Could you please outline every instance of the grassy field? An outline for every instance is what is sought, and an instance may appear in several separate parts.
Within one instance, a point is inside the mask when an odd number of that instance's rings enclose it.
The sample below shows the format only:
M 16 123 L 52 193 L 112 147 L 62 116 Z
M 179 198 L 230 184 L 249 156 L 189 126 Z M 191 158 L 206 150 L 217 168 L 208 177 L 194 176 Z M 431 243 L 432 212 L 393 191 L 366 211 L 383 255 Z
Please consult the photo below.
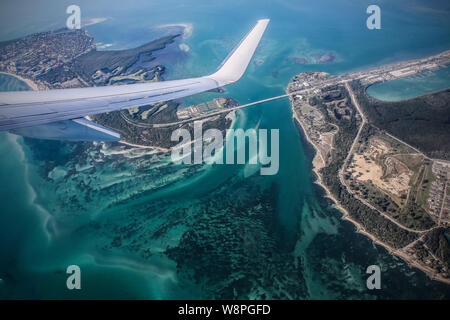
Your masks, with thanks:
M 431 162 L 412 149 L 387 135 L 374 127 L 363 131 L 357 147 L 345 172 L 345 176 L 352 191 L 356 193 L 379 210 L 389 215 L 406 227 L 418 230 L 428 229 L 433 226 L 434 222 L 427 211 L 429 188 L 434 178 L 431 169 Z

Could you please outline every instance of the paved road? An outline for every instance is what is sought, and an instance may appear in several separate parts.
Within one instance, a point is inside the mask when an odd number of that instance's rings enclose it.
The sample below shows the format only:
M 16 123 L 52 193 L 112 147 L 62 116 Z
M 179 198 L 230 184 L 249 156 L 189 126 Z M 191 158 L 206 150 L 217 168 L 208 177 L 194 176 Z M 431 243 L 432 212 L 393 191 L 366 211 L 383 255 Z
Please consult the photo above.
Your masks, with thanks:
M 354 140 L 347 156 L 341 168 L 338 173 L 341 184 L 344 185 L 348 192 L 367 206 L 372 209 L 377 211 L 379 213 L 385 218 L 389 220 L 395 224 L 399 227 L 410 232 L 417 233 L 421 234 L 429 231 L 433 229 L 433 228 L 426 230 L 417 230 L 409 228 L 401 224 L 391 217 L 375 207 L 360 197 L 353 191 L 348 187 L 343 176 L 344 169 L 347 165 L 347 163 L 354 151 L 355 146 L 360 137 L 361 132 L 364 126 L 367 122 L 365 115 L 362 112 L 359 104 L 355 96 L 353 91 L 347 82 L 345 82 L 345 86 L 350 95 L 353 104 L 361 116 L 362 122 L 357 134 Z
M 242 105 L 213 112 L 209 113 L 196 117 L 178 121 L 169 123 L 153 124 L 139 123 L 132 120 L 128 118 L 121 112 L 121 116 L 126 122 L 138 127 L 147 128 L 159 128 L 168 127 L 200 120 L 208 118 L 225 113 L 228 113 L 240 109 L 267 102 L 291 96 L 295 94 L 298 94 L 304 91 L 305 90 L 299 91 L 290 93 L 261 100 Z
M 441 224 L 441 220 L 442 214 L 444 210 L 445 204 L 445 200 L 447 195 L 447 191 L 448 183 L 446 182 L 444 189 L 444 195 L 442 199 L 442 204 L 439 217 L 438 224 L 439 225 Z

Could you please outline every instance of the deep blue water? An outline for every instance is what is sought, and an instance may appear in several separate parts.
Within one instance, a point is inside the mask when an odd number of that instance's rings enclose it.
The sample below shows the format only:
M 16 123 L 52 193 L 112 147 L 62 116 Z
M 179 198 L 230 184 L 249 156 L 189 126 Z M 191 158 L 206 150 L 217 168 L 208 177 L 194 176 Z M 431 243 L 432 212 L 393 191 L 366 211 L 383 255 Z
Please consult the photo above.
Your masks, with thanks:
M 0 150 L 9 157 L 1 157 L 0 174 L 2 180 L 1 203 L 0 264 L 0 294 L 8 298 L 147 298 L 151 299 L 208 297 L 207 288 L 185 283 L 177 272 L 176 263 L 163 253 L 166 246 L 176 246 L 184 232 L 194 227 L 188 223 L 205 212 L 202 206 L 220 207 L 236 189 L 251 199 L 251 189 L 243 186 L 249 181 L 263 189 L 273 186 L 270 195 L 275 212 L 272 222 L 282 236 L 278 245 L 281 253 L 302 258 L 306 294 L 295 298 L 449 298 L 449 287 L 430 280 L 421 272 L 408 266 L 356 232 L 352 225 L 340 220 L 340 213 L 331 207 L 319 188 L 314 185 L 311 170 L 312 151 L 294 125 L 288 101 L 279 100 L 238 112 L 235 127 L 280 129 L 280 170 L 277 175 L 260 178 L 255 177 L 258 168 L 247 165 L 202 167 L 188 176 L 183 168 L 176 168 L 163 159 L 155 162 L 151 155 L 136 156 L 131 152 L 116 156 L 117 146 L 34 141 L 2 133 Z M 181 30 L 166 24 L 187 24 L 193 29 L 158 58 L 167 66 L 169 79 L 201 75 L 212 72 L 257 19 L 269 17 L 271 22 L 252 64 L 238 84 L 227 87 L 225 94 L 243 103 L 282 94 L 291 77 L 300 72 L 318 70 L 337 74 L 401 60 L 424 57 L 450 49 L 450 33 L 449 4 L 441 1 L 378 1 L 382 11 L 382 30 L 370 31 L 365 26 L 367 1 L 225 1 L 170 1 L 136 1 L 131 7 L 118 1 L 80 1 L 83 19 L 105 17 L 107 21 L 86 27 L 88 31 L 105 50 L 135 47 L 159 36 Z M 19 1 L 1 8 L 0 39 L 4 40 L 65 25 L 67 1 L 51 1 L 42 9 L 43 4 L 30 1 Z M 152 258 L 144 261 L 129 247 L 109 248 L 109 239 L 124 233 L 119 227 L 130 225 L 130 221 L 137 221 L 147 233 L 136 241 L 153 252 Z M 365 267 L 378 263 L 383 269 L 383 290 L 374 294 L 365 288 Z M 65 267 L 77 263 L 83 271 L 83 289 L 77 293 L 65 289 Z M 182 208 L 186 216 L 167 227 L 169 231 L 159 238 L 150 236 L 168 221 L 172 221 Z M 219 94 L 209 93 L 184 99 L 185 104 L 209 100 Z M 336 60 L 316 65 L 314 56 L 331 53 Z M 250 212 L 247 199 L 232 205 Z M 189 52 L 182 52 L 176 47 L 181 43 L 188 47 Z M 293 63 L 305 59 L 309 64 Z M 103 225 L 99 230 L 93 229 L 96 224 Z

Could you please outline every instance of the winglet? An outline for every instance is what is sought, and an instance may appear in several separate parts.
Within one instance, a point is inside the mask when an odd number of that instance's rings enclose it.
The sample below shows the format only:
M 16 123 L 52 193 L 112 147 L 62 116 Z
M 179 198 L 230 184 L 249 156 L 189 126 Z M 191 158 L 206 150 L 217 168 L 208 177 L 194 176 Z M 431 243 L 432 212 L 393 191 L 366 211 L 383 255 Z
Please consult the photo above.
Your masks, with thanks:
M 270 20 L 268 19 L 263 19 L 258 21 L 252 29 L 246 36 L 230 53 L 214 73 L 206 77 L 212 79 L 213 79 L 221 86 L 235 82 L 241 78 L 245 71 L 263 35 Z

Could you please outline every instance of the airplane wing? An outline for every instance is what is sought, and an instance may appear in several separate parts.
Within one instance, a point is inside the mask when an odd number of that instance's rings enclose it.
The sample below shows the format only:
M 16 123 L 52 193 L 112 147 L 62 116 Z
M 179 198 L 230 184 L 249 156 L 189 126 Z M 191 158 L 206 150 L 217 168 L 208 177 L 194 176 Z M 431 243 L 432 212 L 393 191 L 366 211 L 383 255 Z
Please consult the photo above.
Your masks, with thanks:
M 254 53 L 269 22 L 267 18 L 258 22 L 232 52 L 227 57 L 215 72 L 206 76 L 181 80 L 113 86 L 36 91 L 0 92 L 0 131 L 8 130 L 16 134 L 47 139 L 68 140 L 120 140 L 120 134 L 83 118 L 90 115 L 137 107 L 153 103 L 175 99 L 214 89 L 238 81 L 244 73 Z

